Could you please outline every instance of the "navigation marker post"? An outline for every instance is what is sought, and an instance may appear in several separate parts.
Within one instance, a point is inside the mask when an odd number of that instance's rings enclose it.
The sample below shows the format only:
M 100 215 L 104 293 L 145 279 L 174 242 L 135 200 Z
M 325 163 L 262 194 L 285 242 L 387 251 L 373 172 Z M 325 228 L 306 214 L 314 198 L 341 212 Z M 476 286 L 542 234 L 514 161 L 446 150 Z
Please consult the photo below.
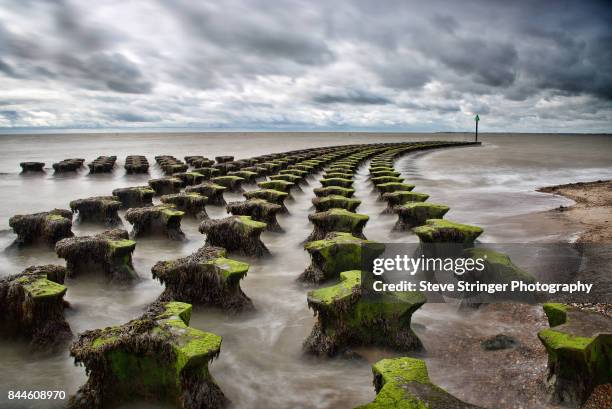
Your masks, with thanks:
M 477 113 L 474 119 L 475 119 L 475 142 L 478 142 L 478 124 L 480 120 L 480 119 L 478 114 Z

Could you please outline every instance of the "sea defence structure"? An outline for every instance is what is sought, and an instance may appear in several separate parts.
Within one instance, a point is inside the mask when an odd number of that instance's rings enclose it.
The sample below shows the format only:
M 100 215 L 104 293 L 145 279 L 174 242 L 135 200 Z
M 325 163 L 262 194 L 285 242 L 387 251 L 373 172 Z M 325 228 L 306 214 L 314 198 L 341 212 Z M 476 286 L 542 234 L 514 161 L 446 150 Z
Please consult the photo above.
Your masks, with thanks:
M 53 246 L 59 240 L 73 236 L 72 227 L 72 211 L 65 209 L 53 209 L 52 211 L 23 215 L 15 215 L 9 219 L 9 225 L 17 235 L 16 243 L 19 245 L 26 245 L 40 242 L 48 244 Z
M 240 287 L 240 282 L 246 275 L 250 265 L 226 258 L 226 250 L 220 247 L 204 246 L 189 256 L 173 260 L 157 262 L 152 268 L 153 277 L 165 285 L 165 289 L 159 299 L 163 301 L 180 301 L 200 305 L 216 307 L 230 313 L 234 313 L 253 308 L 251 300 L 244 294 Z
M 24 338 L 31 341 L 34 346 L 53 346 L 70 339 L 71 335 L 70 327 L 64 317 L 64 296 L 67 290 L 63 284 L 67 269 L 63 266 L 51 265 L 29 267 L 21 273 L 0 279 L 0 314 L 1 338 Z
M 153 206 L 152 200 L 156 193 L 153 189 L 148 186 L 138 186 L 134 187 L 119 188 L 112 191 L 112 195 L 118 199 L 122 204 L 123 209 L 124 208 Z
M 548 354 L 548 373 L 546 381 L 554 403 L 574 406 L 579 406 L 583 404 L 595 387 L 612 382 L 612 318 L 596 312 L 582 310 L 564 304 L 554 303 L 546 303 L 543 307 L 551 328 L 540 331 L 538 335 Z
M 208 364 L 219 355 L 222 339 L 219 335 L 189 327 L 192 305 L 179 302 L 160 302 L 152 305 L 144 315 L 123 325 L 87 331 L 79 335 L 78 340 L 71 345 L 70 352 L 76 363 L 84 365 L 88 375 L 88 380 L 69 401 L 68 409 L 99 409 L 117 406 L 138 398 L 153 401 L 168 401 L 183 409 L 224 408 L 228 402 L 209 371 Z
M 80 222 L 101 223 L 109 227 L 121 224 L 121 220 L 118 215 L 117 211 L 121 208 L 122 204 L 118 197 L 112 196 L 99 196 L 74 200 L 70 202 L 70 207 L 73 213 L 77 213 L 77 220 Z
M 208 181 L 197 185 L 191 186 L 186 187 L 185 192 L 188 193 L 198 193 L 203 196 L 207 197 L 207 204 L 219 206 L 224 206 L 226 202 L 223 195 L 223 193 L 228 189 L 224 186 L 216 184 L 211 181 Z
M 179 193 L 182 187 L 183 187 L 183 183 L 181 179 L 172 177 L 166 177 L 162 178 L 152 179 L 148 181 L 148 185 L 155 191 L 156 195 L 163 195 L 168 194 Z
M 68 158 L 70 159 L 65 159 L 59 162 L 53 163 L 52 167 L 53 167 L 55 173 L 75 172 L 82 168 L 85 161 L 85 159 L 79 158 Z
M 270 253 L 269 251 L 261 240 L 260 235 L 266 228 L 266 223 L 255 221 L 249 216 L 232 216 L 222 219 L 213 219 L 205 220 L 200 224 L 199 229 L 201 233 L 206 234 L 206 244 L 212 246 L 224 247 L 229 252 L 236 252 L 248 256 L 261 257 Z
M 149 169 L 149 163 L 146 157 L 141 155 L 130 155 L 126 157 L 124 167 L 127 174 L 133 174 L 148 173 Z
M 175 205 L 167 204 L 163 204 L 154 206 L 128 209 L 125 215 L 126 220 L 133 226 L 131 237 L 137 237 L 148 234 L 153 235 L 159 234 L 167 237 L 172 240 L 183 240 L 185 236 L 181 229 L 181 221 L 185 212 L 176 209 Z
M 55 249 L 58 256 L 65 259 L 67 263 L 67 277 L 75 277 L 85 274 L 102 274 L 111 280 L 122 282 L 136 279 L 137 275 L 132 264 L 132 254 L 136 245 L 135 241 L 129 240 L 127 231 L 119 229 L 114 229 L 92 236 L 85 236 L 73 237 L 61 240 L 56 244 Z
M 333 208 L 323 212 L 311 214 L 308 218 L 314 224 L 314 229 L 307 239 L 307 241 L 311 241 L 323 239 L 326 235 L 332 232 L 342 232 L 351 233 L 353 236 L 364 239 L 363 230 L 369 218 L 367 215 L 355 213 L 345 209 Z
M 44 162 L 21 162 L 19 166 L 23 169 L 21 173 L 40 173 L 44 172 L 44 168 L 45 164 Z
M 239 215 L 250 216 L 253 220 L 265 223 L 266 225 L 266 230 L 278 232 L 282 232 L 283 230 L 279 224 L 276 215 L 282 211 L 282 206 L 262 199 L 252 199 L 228 203 L 226 207 L 228 213 L 235 215 Z
M 116 160 L 116 156 L 100 156 L 88 164 L 89 169 L 91 174 L 100 173 L 110 173 L 114 169 Z
M 188 170 L 188 165 L 175 157 L 170 155 L 160 155 L 155 157 L 155 159 L 158 165 L 166 175 L 172 175 L 176 173 L 185 172 Z
M 426 364 L 423 360 L 405 357 L 390 359 L 384 359 L 375 363 L 372 367 L 374 379 L 373 383 L 377 394 L 373 402 L 360 406 L 354 409 L 389 409 L 393 408 L 400 409 L 483 409 L 479 407 L 460 400 L 431 382 L 429 378 Z
M 188 193 L 181 193 L 165 195 L 161 196 L 160 201 L 164 204 L 172 205 L 177 209 L 184 212 L 188 215 L 192 216 L 200 220 L 207 219 L 209 218 L 205 207 L 207 203 L 208 199 L 207 197 L 195 192 L 190 192 Z
M 376 293 L 370 288 L 369 279 L 370 273 L 358 270 L 340 272 L 340 283 L 308 292 L 308 306 L 314 310 L 317 321 L 310 335 L 304 342 L 304 347 L 307 352 L 318 355 L 333 356 L 352 347 L 361 346 L 372 346 L 387 347 L 402 351 L 420 349 L 422 344 L 410 327 L 412 314 L 426 302 L 425 295 L 419 292 L 394 292 Z

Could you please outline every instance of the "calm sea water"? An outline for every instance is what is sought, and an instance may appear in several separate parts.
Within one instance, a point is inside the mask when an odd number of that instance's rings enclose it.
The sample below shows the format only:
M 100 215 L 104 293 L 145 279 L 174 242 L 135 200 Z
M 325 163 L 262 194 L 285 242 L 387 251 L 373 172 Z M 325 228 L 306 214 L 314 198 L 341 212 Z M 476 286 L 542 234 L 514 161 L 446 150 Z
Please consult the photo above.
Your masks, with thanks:
M 252 299 L 258 311 L 252 315 L 229 318 L 218 311 L 195 310 L 190 325 L 224 336 L 221 355 L 210 367 L 217 381 L 236 408 L 350 408 L 374 398 L 369 362 L 394 353 L 387 351 L 366 351 L 367 360 L 312 359 L 302 356 L 301 345 L 315 322 L 306 304 L 306 288 L 294 281 L 310 260 L 300 245 L 311 230 L 307 217 L 311 209 L 312 189 L 319 185 L 315 175 L 288 205 L 291 214 L 278 217 L 286 233 L 264 233 L 263 239 L 273 256 L 260 260 L 241 258 L 252 265 L 241 286 Z M 15 237 L 9 229 L 8 218 L 15 214 L 48 210 L 55 207 L 66 208 L 71 199 L 110 194 L 113 188 L 146 184 L 147 179 L 161 175 L 154 165 L 149 175 L 125 175 L 122 162 L 127 154 L 144 154 L 153 165 L 153 156 L 161 154 L 217 156 L 226 153 L 241 158 L 274 152 L 328 145 L 418 140 L 468 140 L 469 134 L 401 134 L 321 133 L 251 134 L 247 133 L 169 134 L 0 135 L 0 276 L 19 272 L 31 264 L 63 263 L 50 248 L 9 248 Z M 612 178 L 612 138 L 605 136 L 571 135 L 505 135 L 482 135 L 483 146 L 423 152 L 403 157 L 396 166 L 417 190 L 431 195 L 430 201 L 451 206 L 447 218 L 484 227 L 483 241 L 521 243 L 552 240 L 566 240 L 579 232 L 579 226 L 563 224 L 557 216 L 541 211 L 572 203 L 566 199 L 536 192 L 537 187 L 562 183 Z M 189 240 L 179 243 L 159 238 L 139 239 L 133 259 L 142 281 L 122 288 L 92 278 L 69 280 L 67 298 L 72 307 L 65 313 L 75 334 L 88 329 L 124 323 L 142 313 L 143 309 L 161 293 L 162 287 L 151 278 L 150 268 L 156 261 L 188 255 L 203 244 L 205 238 L 197 232 L 196 220 L 185 219 L 182 226 Z M 6 391 L 27 389 L 64 390 L 71 395 L 86 380 L 84 368 L 74 366 L 67 352 L 52 354 L 34 354 L 21 343 L 0 341 L 0 408 L 59 408 L 63 403 L 6 401 Z M 500 322 L 493 316 L 475 322 L 444 306 L 427 305 L 414 315 L 415 329 L 428 349 L 435 351 L 451 337 L 490 335 L 502 328 L 521 331 L 521 323 Z M 390 233 L 396 216 L 380 214 L 385 204 L 377 200 L 363 167 L 356 178 L 357 197 L 363 201 L 359 211 L 371 217 L 364 234 L 370 239 L 386 242 L 416 242 L 411 233 Z M 110 175 L 90 175 L 85 171 L 72 175 L 54 176 L 51 169 L 44 175 L 20 176 L 18 162 L 28 160 L 44 161 L 49 168 L 54 161 L 77 156 L 89 161 L 100 155 L 118 155 L 117 169 Z M 425 354 L 432 379 L 462 398 L 477 404 L 487 403 L 487 393 L 469 373 L 452 361 Z M 101 227 L 74 224 L 74 232 L 79 235 L 102 231 Z M 226 213 L 222 207 L 207 206 L 210 217 L 223 217 Z M 241 200 L 241 196 L 228 194 L 227 200 Z M 522 405 L 510 387 L 508 395 Z M 163 407 L 143 403 L 140 407 Z

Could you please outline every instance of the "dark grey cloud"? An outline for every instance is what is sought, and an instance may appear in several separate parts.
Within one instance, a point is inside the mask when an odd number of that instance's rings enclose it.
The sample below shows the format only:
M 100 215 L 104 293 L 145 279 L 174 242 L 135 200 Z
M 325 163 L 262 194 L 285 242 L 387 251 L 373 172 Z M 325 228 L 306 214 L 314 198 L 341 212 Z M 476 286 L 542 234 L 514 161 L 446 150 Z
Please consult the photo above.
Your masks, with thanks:
M 531 1 L 433 0 L 426 3 L 415 0 L 342 0 L 332 3 L 321 0 L 226 0 L 222 2 L 197 2 L 186 0 L 117 1 L 103 0 L 94 6 L 75 0 L 6 0 L 0 11 L 0 98 L 3 102 L 0 126 L 117 126 L 144 123 L 154 126 L 283 127 L 378 126 L 455 129 L 471 123 L 474 112 L 482 114 L 484 123 L 503 131 L 518 126 L 566 130 L 577 122 L 588 131 L 612 129 L 612 7 L 609 2 L 558 0 Z

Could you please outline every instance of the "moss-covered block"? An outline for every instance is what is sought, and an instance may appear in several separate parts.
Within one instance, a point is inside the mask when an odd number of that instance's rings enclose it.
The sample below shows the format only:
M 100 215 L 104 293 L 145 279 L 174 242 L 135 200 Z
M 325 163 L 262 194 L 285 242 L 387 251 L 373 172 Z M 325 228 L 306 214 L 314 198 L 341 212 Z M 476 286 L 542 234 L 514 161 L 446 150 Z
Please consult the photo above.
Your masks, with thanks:
M 412 184 L 409 184 L 397 182 L 389 182 L 387 183 L 376 184 L 376 188 L 380 193 L 381 197 L 386 193 L 394 192 L 399 191 L 412 191 L 416 187 Z
M 385 176 L 397 177 L 401 175 L 401 173 L 390 169 L 386 170 L 382 169 L 384 170 L 376 170 L 370 171 L 370 176 L 373 178 Z
M 136 186 L 134 187 L 119 188 L 112 191 L 112 195 L 118 198 L 121 203 L 123 208 L 153 206 L 152 200 L 156 193 L 156 191 L 148 186 Z
M 159 302 L 152 305 L 144 315 L 123 325 L 87 331 L 81 334 L 78 340 L 71 345 L 70 352 L 76 363 L 84 365 L 88 375 L 88 380 L 69 401 L 68 409 L 99 409 L 117 406 L 138 398 L 153 401 L 171 402 L 181 409 L 224 408 L 228 402 L 210 374 L 208 364 L 219 355 L 222 340 L 220 336 L 190 327 L 191 305 L 179 302 Z
M 180 193 L 160 196 L 161 203 L 172 205 L 177 209 L 182 211 L 186 214 L 194 217 L 200 220 L 207 219 L 208 215 L 205 207 L 207 203 L 208 199 L 207 197 L 195 192 L 191 192 L 187 193 Z
M 295 183 L 282 180 L 272 180 L 268 181 L 261 181 L 256 184 L 262 189 L 274 190 L 284 192 L 290 194 L 291 189 L 297 186 Z
M 400 183 L 404 182 L 404 178 L 395 176 L 379 176 L 375 177 L 372 177 L 371 180 L 375 185 L 378 185 L 388 183 Z
M 390 192 L 382 194 L 381 198 L 387 202 L 387 206 L 382 213 L 390 214 L 396 212 L 396 207 L 407 203 L 414 202 L 422 202 L 426 201 L 430 196 L 427 194 L 404 190 Z
M 282 175 L 284 174 L 289 175 L 294 175 L 299 177 L 303 179 L 304 178 L 310 173 L 307 171 L 296 169 L 285 169 L 278 172 Z
M 377 293 L 370 289 L 366 283 L 362 283 L 362 279 L 370 274 L 359 270 L 340 272 L 340 283 L 308 292 L 308 306 L 314 310 L 317 321 L 310 335 L 303 344 L 307 352 L 319 355 L 333 356 L 346 349 L 358 346 L 373 346 L 394 348 L 403 351 L 421 349 L 421 343 L 410 327 L 412 314 L 426 302 L 425 295 L 419 292 L 393 292 Z
M 448 206 L 431 203 L 424 203 L 428 196 L 415 197 L 422 200 L 408 202 L 394 207 L 394 211 L 398 216 L 398 220 L 393 229 L 402 231 L 425 224 L 428 219 L 442 219 L 445 214 L 451 209 Z M 412 193 L 416 195 L 422 195 L 418 193 Z
M 188 186 L 185 190 L 186 193 L 198 193 L 202 195 L 207 197 L 207 203 L 211 205 L 224 206 L 226 203 L 223 193 L 229 189 L 224 186 L 219 185 L 212 182 L 206 182 L 201 184 L 192 186 Z
M 220 176 L 220 172 L 219 169 L 214 168 L 210 167 L 194 167 L 193 172 L 197 173 L 203 176 L 203 180 L 209 180 L 214 177 L 219 176 Z
M 59 257 L 66 259 L 68 276 L 73 277 L 89 273 L 101 273 L 114 281 L 128 281 L 138 278 L 132 263 L 132 254 L 136 245 L 135 241 L 129 239 L 128 234 L 125 230 L 115 229 L 92 236 L 73 237 L 61 240 L 56 244 L 55 249 Z
M 0 279 L 0 328 L 0 338 L 12 338 L 16 337 L 28 339 L 36 346 L 55 346 L 71 337 L 71 331 L 69 325 L 64 317 L 65 304 L 64 299 L 67 289 L 63 284 L 66 273 L 66 267 L 53 265 L 29 267 L 21 273 Z
M 214 183 L 226 187 L 229 191 L 236 192 L 242 192 L 242 183 L 246 180 L 238 176 L 234 176 L 227 175 L 223 176 L 214 177 L 210 180 Z
M 339 186 L 331 186 L 327 187 L 322 187 L 313 189 L 313 191 L 317 197 L 321 197 L 331 195 L 338 195 L 348 197 L 353 197 L 354 193 L 355 193 L 355 189 L 351 188 L 347 188 Z
M 44 168 L 45 164 L 44 162 L 22 162 L 21 161 L 20 166 L 22 168 L 22 172 L 20 173 L 37 172 L 44 172 Z
M 70 207 L 73 213 L 77 213 L 78 220 L 82 222 L 102 223 L 110 227 L 121 224 L 121 220 L 118 215 L 117 211 L 121 208 L 122 204 L 116 196 L 98 196 L 87 198 L 74 200 L 70 202 Z
M 159 261 L 152 268 L 153 278 L 158 280 L 165 285 L 165 289 L 159 299 L 163 301 L 173 300 L 208 306 L 217 307 L 231 313 L 236 313 L 253 307 L 251 301 L 243 292 L 240 287 L 240 282 L 247 274 L 249 267 L 248 263 L 227 259 L 225 249 L 218 247 L 204 246 L 189 256 L 169 261 Z
M 328 179 L 321 179 L 320 182 L 323 187 L 336 186 L 338 186 L 346 188 L 351 188 L 353 183 L 352 179 L 336 178 L 330 178 Z
M 305 244 L 304 248 L 309 254 L 311 259 L 311 263 L 299 277 L 300 281 L 319 283 L 330 279 L 337 278 L 340 272 L 345 271 L 365 268 L 371 264 L 376 257 L 383 253 L 385 248 L 383 244 L 362 239 L 354 236 L 349 233 L 334 232 L 329 234 L 322 240 L 312 241 Z
M 482 409 L 479 407 L 462 401 L 447 392 L 430 381 L 426 365 L 423 360 L 407 357 L 399 357 L 401 358 L 384 359 L 375 363 L 372 367 L 374 379 L 373 383 L 377 394 L 373 402 L 360 406 L 354 409 Z
M 483 233 L 483 229 L 477 226 L 462 224 L 442 219 L 428 219 L 424 225 L 414 228 L 414 231 L 422 242 L 427 243 L 459 243 L 468 244 L 472 243 Z
M 283 230 L 279 224 L 276 215 L 282 211 L 282 206 L 263 199 L 250 199 L 244 201 L 230 202 L 226 207 L 227 211 L 233 215 L 241 215 L 250 216 L 253 220 L 262 222 L 266 224 L 266 229 L 269 231 L 282 232 Z
M 285 199 L 290 196 L 287 192 L 280 191 L 272 189 L 259 189 L 257 190 L 244 192 L 243 195 L 246 199 L 262 199 L 267 201 L 271 203 L 277 204 L 281 206 L 281 213 L 289 213 L 284 203 Z
M 334 208 L 323 212 L 319 212 L 309 215 L 309 220 L 313 223 L 314 227 L 313 231 L 306 240 L 308 241 L 321 240 L 328 234 L 332 232 L 345 232 L 350 233 L 354 236 L 361 238 L 365 238 L 363 234 L 363 229 L 369 219 L 367 215 L 355 213 L 345 209 Z
M 245 170 L 241 170 L 237 171 L 232 171 L 228 172 L 228 176 L 236 176 L 241 178 L 244 179 L 243 183 L 255 183 L 258 176 L 259 176 L 258 172 L 256 172 Z
M 292 174 L 276 174 L 278 175 L 273 175 L 269 176 L 269 179 L 273 181 L 279 180 L 288 182 L 292 183 L 296 185 L 302 181 L 304 177 Z
M 52 246 L 59 240 L 73 236 L 72 229 L 72 211 L 64 209 L 54 209 L 50 211 L 25 215 L 15 215 L 9 219 L 9 225 L 17 235 L 16 243 L 21 246 L 41 242 L 45 243 Z
M 211 219 L 203 221 L 199 227 L 199 231 L 206 235 L 206 244 L 210 246 L 216 246 L 225 248 L 230 252 L 234 252 L 248 256 L 261 257 L 270 253 L 260 238 L 261 233 L 267 228 L 265 223 L 253 220 L 250 216 L 231 216 L 223 219 Z
M 544 310 L 551 324 L 551 328 L 540 331 L 538 336 L 548 352 L 548 371 L 547 382 L 548 388 L 554 402 L 566 405 L 578 406 L 585 402 L 595 387 L 612 381 L 612 318 L 599 313 L 581 310 L 562 304 L 550 303 L 544 305 Z
M 157 195 L 171 194 L 180 192 L 181 188 L 183 187 L 183 183 L 181 179 L 170 177 L 166 177 L 164 178 L 152 179 L 148 181 L 148 185 L 155 191 Z
M 184 172 L 174 173 L 172 176 L 181 180 L 184 186 L 190 186 L 202 183 L 207 178 L 203 174 L 193 171 L 191 172 Z
M 133 226 L 131 234 L 133 238 L 149 234 L 154 235 L 160 234 L 165 236 L 172 240 L 183 240 L 185 236 L 181 229 L 181 221 L 185 212 L 177 209 L 174 205 L 168 204 L 155 205 L 157 206 L 128 209 L 125 215 L 126 220 Z
M 323 179 L 327 179 L 336 178 L 352 180 L 354 176 L 352 172 L 347 171 L 331 170 L 333 171 L 329 171 L 324 174 Z
M 348 198 L 344 196 L 336 195 L 330 195 L 328 196 L 316 197 L 311 200 L 317 212 L 323 212 L 329 210 L 333 208 L 338 208 L 345 209 L 349 211 L 354 212 L 361 203 L 361 201 L 357 199 L 352 198 Z

